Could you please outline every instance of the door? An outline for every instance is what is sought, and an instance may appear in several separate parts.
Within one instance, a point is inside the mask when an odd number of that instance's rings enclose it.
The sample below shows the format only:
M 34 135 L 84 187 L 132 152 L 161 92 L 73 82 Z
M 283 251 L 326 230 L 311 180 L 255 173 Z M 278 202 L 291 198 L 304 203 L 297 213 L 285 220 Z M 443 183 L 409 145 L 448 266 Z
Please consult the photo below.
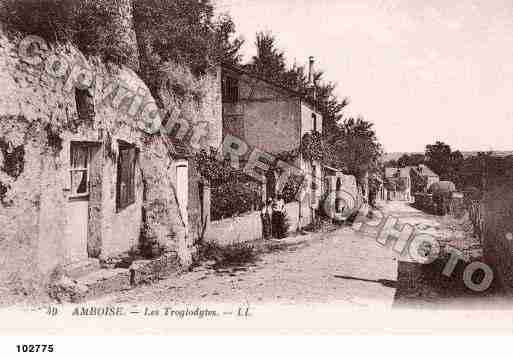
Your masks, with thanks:
M 188 205 L 188 169 L 187 164 L 179 164 L 176 168 L 176 189 L 179 208 L 182 218 L 186 226 L 188 225 L 188 213 L 187 209 Z
M 71 262 L 79 261 L 87 258 L 88 220 L 89 196 L 90 187 L 89 174 L 91 155 L 90 147 L 84 144 L 72 142 L 70 148 L 70 167 L 69 171 L 70 181 L 70 192 L 68 200 L 68 237 L 66 243 L 68 260 Z

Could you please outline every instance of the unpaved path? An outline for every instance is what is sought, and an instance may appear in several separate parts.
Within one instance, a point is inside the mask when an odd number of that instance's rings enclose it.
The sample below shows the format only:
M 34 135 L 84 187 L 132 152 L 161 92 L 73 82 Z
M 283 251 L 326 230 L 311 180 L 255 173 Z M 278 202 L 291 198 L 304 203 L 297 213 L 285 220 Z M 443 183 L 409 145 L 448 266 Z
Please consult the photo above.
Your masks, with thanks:
M 103 298 L 94 302 L 107 303 L 206 303 L 253 303 L 258 304 L 271 303 L 295 304 L 338 303 L 362 307 L 369 306 L 389 307 L 393 304 L 397 271 L 397 263 L 392 252 L 378 245 L 374 240 L 355 233 L 350 227 L 344 227 L 328 233 L 285 239 L 283 249 L 261 254 L 259 259 L 253 264 L 221 271 L 212 269 L 207 265 L 196 268 L 191 272 L 171 277 L 150 285 L 140 287 Z
M 450 278 L 441 275 L 444 263 L 437 262 L 431 266 L 419 265 L 406 261 L 389 247 L 384 247 L 376 241 L 376 236 L 356 231 L 350 227 L 343 227 L 331 232 L 290 238 L 275 242 L 281 244 L 281 249 L 262 253 L 254 263 L 220 270 L 213 269 L 211 265 L 204 264 L 187 273 L 173 276 L 152 284 L 113 294 L 93 301 L 98 304 L 140 304 L 144 303 L 161 304 L 227 303 L 276 304 L 320 304 L 324 303 L 346 305 L 358 308 L 388 308 L 405 305 L 420 308 L 463 306 L 469 305 L 481 308 L 484 299 L 489 303 L 502 305 L 503 301 L 492 293 L 477 294 L 462 288 L 461 272 Z M 433 216 L 413 208 L 407 202 L 387 202 L 381 204 L 381 211 L 398 219 L 400 223 L 413 225 L 418 232 L 428 233 L 436 237 L 445 245 L 449 244 L 468 253 L 473 253 L 476 242 L 465 230 L 463 221 L 448 217 Z

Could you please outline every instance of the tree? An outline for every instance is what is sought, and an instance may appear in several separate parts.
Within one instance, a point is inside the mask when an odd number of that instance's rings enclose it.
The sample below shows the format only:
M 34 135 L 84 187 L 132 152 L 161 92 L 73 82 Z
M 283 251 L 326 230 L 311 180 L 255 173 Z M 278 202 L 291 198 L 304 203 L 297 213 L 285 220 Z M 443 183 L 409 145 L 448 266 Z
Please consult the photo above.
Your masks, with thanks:
M 239 65 L 242 59 L 240 52 L 240 50 L 244 42 L 241 37 L 233 37 L 236 31 L 234 22 L 228 14 L 222 14 L 214 23 L 214 43 L 217 44 L 213 49 L 213 58 L 216 63 L 225 63 L 234 66 Z
M 239 51 L 243 40 L 234 37 L 235 26 L 228 14 L 223 14 L 216 18 L 211 0 L 22 0 L 0 0 L 0 21 L 9 29 L 25 35 L 39 35 L 50 43 L 63 42 L 70 42 L 87 56 L 99 56 L 105 61 L 127 65 L 140 74 L 151 90 L 162 63 L 173 62 L 188 66 L 195 75 L 202 74 L 209 66 L 222 62 L 236 63 L 240 61 Z
M 50 43 L 69 42 L 73 44 L 83 53 L 87 56 L 98 56 L 107 61 L 119 64 L 129 64 L 135 68 L 138 66 L 131 64 L 131 60 L 137 59 L 134 33 L 132 28 L 126 25 L 125 17 L 131 17 L 131 0 L 116 1 L 112 0 L 77 0 L 73 1 L 63 0 L 0 0 L 0 21 L 5 25 L 7 30 L 14 31 L 26 35 L 38 35 Z
M 332 82 L 323 80 L 325 75 L 323 71 L 314 71 L 313 76 L 314 91 L 310 91 L 311 86 L 308 82 L 308 73 L 304 66 L 297 66 L 295 63 L 291 68 L 287 69 L 286 60 L 284 52 L 279 49 L 276 43 L 276 37 L 271 33 L 258 32 L 256 36 L 256 40 L 255 44 L 257 53 L 245 67 L 249 71 L 260 76 L 268 79 L 282 86 L 296 91 L 317 108 L 323 118 L 323 134 L 329 134 L 333 132 L 342 118 L 342 110 L 350 103 L 346 97 L 341 100 L 335 95 L 336 84 Z
M 356 119 L 352 118 L 345 119 L 342 124 L 338 126 L 336 134 L 333 135 L 332 139 L 330 152 L 333 154 L 331 156 L 334 161 L 333 165 L 339 165 L 343 164 L 348 173 L 353 175 L 357 178 L 361 178 L 366 172 L 373 172 L 378 170 L 378 160 L 381 156 L 382 152 L 382 148 L 377 139 L 372 123 L 367 121 L 360 117 Z
M 461 183 L 461 175 L 460 170 L 464 161 L 464 157 L 460 151 L 452 151 L 449 145 L 439 141 L 438 140 L 435 144 L 427 145 L 425 154 L 427 166 L 440 176 L 440 180 L 446 180 L 451 181 L 457 184 Z
M 250 62 L 244 66 L 246 69 L 253 73 L 283 86 L 285 86 L 286 66 L 284 53 L 276 47 L 276 38 L 269 32 L 265 33 L 259 31 L 256 35 L 255 46 L 257 51 L 257 55 L 253 56 Z
M 423 164 L 425 161 L 425 155 L 423 154 L 419 154 L 413 153 L 415 154 L 403 154 L 397 161 L 397 166 L 399 167 L 414 166 L 418 166 L 419 164 Z
M 176 63 L 187 66 L 196 75 L 202 74 L 212 65 L 225 61 L 235 63 L 240 60 L 239 51 L 243 41 L 239 38 L 232 38 L 235 31 L 235 25 L 228 15 L 224 14 L 216 19 L 214 15 L 214 9 L 211 0 L 133 0 L 134 21 L 141 59 L 141 75 L 151 89 L 158 87 L 159 71 L 165 63 Z
M 426 158 L 426 163 L 433 171 L 439 175 L 442 180 L 449 180 L 449 176 L 452 168 L 451 157 L 451 147 L 443 142 L 438 141 L 434 144 L 426 146 L 425 154 Z

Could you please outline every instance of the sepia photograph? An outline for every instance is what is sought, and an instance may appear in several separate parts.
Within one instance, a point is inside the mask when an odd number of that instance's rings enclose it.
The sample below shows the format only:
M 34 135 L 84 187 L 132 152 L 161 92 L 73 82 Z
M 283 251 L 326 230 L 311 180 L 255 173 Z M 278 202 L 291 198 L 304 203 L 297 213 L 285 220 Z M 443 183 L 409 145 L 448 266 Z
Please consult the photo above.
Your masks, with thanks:
M 512 334 L 513 328 L 513 1 L 503 0 L 0 0 L 0 335 L 41 335 L 306 334 Z M 58 346 L 50 339 L 45 343 L 26 341 L 9 347 L 11 353 L 55 351 Z

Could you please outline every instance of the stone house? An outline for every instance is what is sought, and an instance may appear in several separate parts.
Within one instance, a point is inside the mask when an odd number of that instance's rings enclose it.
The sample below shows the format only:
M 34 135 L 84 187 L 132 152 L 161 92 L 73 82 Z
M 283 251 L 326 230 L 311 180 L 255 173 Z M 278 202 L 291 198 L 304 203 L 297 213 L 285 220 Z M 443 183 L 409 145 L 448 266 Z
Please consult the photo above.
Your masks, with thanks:
M 54 272 L 74 263 L 112 257 L 134 249 L 144 242 L 157 243 L 165 252 L 176 256 L 184 266 L 190 263 L 195 239 L 208 219 L 209 207 L 208 192 L 197 173 L 189 151 L 177 146 L 163 132 L 148 133 L 145 111 L 154 111 L 157 107 L 145 106 L 155 102 L 146 86 L 130 68 L 101 63 L 98 59 L 87 59 L 69 44 L 50 49 L 47 44 L 27 57 L 20 54 L 20 42 L 8 39 L 0 33 L 0 252 L 0 284 L 24 292 L 34 292 L 44 286 Z M 183 118 L 210 122 L 204 145 L 219 146 L 221 138 L 221 105 L 219 72 L 215 71 L 194 83 L 202 92 L 200 101 L 183 99 L 180 110 Z M 82 88 L 72 84 L 75 65 L 88 70 L 93 76 L 89 85 Z M 133 103 L 145 104 L 140 112 L 132 113 Z M 136 95 L 126 97 L 126 91 Z
M 305 135 L 315 132 L 322 134 L 322 116 L 302 95 L 295 91 L 254 75 L 242 69 L 229 66 L 222 66 L 222 92 L 223 136 L 228 134 L 238 138 L 248 145 L 250 149 L 258 149 L 279 158 L 281 154 L 297 151 L 297 155 L 289 163 L 315 179 L 308 183 L 308 198 L 320 197 L 322 189 L 322 167 L 320 161 L 311 161 L 304 159 L 299 150 L 302 139 Z M 314 212 L 306 199 L 300 207 L 301 222 L 310 223 Z M 268 197 L 276 194 L 276 173 L 267 180 L 263 197 Z M 318 207 L 319 203 L 313 203 L 313 207 Z
M 415 192 L 425 192 L 429 189 L 432 184 L 440 181 L 439 176 L 435 173 L 427 166 L 423 164 L 419 164 L 418 166 L 410 166 L 411 171 L 412 185 L 412 190 L 415 194 Z

